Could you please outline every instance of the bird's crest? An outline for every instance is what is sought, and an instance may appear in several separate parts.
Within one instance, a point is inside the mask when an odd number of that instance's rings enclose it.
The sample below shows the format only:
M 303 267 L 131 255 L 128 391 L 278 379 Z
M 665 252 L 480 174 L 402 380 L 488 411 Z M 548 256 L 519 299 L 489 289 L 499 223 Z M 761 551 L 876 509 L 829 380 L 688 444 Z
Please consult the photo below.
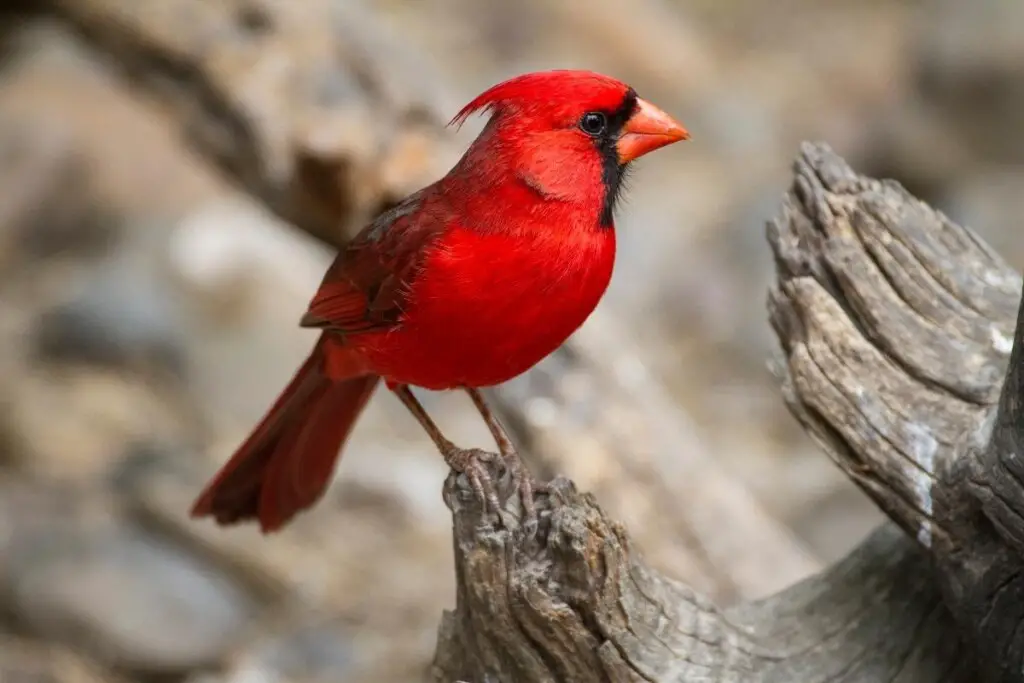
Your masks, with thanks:
M 447 125 L 459 128 L 472 114 L 493 110 L 505 103 L 514 102 L 542 102 L 546 103 L 566 99 L 570 100 L 579 99 L 580 92 L 592 95 L 597 91 L 611 89 L 620 94 L 626 91 L 627 87 L 618 81 L 607 76 L 586 70 L 551 70 L 523 74 L 497 84 L 482 93 L 462 108 Z

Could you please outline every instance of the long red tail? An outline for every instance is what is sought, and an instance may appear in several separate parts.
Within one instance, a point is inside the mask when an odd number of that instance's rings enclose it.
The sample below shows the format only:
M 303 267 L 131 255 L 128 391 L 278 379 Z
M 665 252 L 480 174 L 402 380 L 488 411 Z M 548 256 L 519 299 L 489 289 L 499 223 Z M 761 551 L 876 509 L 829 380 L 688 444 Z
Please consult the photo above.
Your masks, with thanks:
M 191 513 L 194 517 L 213 516 L 219 524 L 228 525 L 257 518 L 264 533 L 278 530 L 297 513 L 309 507 L 319 499 L 327 487 L 343 445 L 378 383 L 379 376 L 362 374 L 335 381 L 324 374 L 326 338 L 321 337 L 313 351 L 260 423 L 208 485 L 193 506 Z M 331 358 L 331 375 L 338 364 Z

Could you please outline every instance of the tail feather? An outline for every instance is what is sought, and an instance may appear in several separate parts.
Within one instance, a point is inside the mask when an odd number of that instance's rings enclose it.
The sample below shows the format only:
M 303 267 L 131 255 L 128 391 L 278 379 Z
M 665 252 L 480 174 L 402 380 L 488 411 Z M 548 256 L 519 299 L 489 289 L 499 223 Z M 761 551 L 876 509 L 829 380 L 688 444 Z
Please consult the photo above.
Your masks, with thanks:
M 321 341 L 259 424 L 213 479 L 196 501 L 191 512 L 193 517 L 212 516 L 219 524 L 226 525 L 257 519 L 264 533 L 278 530 L 296 514 L 315 503 L 326 489 L 343 445 L 379 381 L 379 376 L 367 374 L 334 381 L 324 374 L 324 345 Z

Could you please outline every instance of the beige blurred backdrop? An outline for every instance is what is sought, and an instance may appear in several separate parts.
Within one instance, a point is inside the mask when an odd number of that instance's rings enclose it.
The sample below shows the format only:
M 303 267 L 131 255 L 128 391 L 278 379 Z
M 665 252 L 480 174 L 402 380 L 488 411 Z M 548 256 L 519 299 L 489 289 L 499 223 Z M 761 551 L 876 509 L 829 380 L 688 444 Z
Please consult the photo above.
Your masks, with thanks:
M 226 530 L 186 518 L 190 501 L 281 389 L 314 340 L 296 324 L 332 253 L 275 215 L 196 141 L 174 79 L 192 80 L 186 65 L 142 60 L 126 70 L 108 36 L 79 32 L 98 15 L 125 16 L 118 30 L 131 35 L 131 17 L 143 15 L 186 55 L 220 55 L 224 16 L 184 0 L 54 0 L 0 9 L 0 599 L 0 681 L 185 681 L 192 683 L 315 681 L 394 683 L 421 681 L 433 651 L 439 614 L 454 601 L 449 518 L 439 492 L 447 470 L 416 424 L 386 391 L 376 395 L 323 502 L 284 531 L 266 539 L 249 527 Z M 763 232 L 789 182 L 789 168 L 801 140 L 826 140 L 860 172 L 898 179 L 918 195 L 979 231 L 1015 265 L 1024 263 L 1024 40 L 1024 4 L 994 0 L 777 0 L 334 0 L 227 2 L 237 23 L 268 41 L 235 64 L 211 64 L 257 131 L 268 131 L 258 174 L 275 178 L 276 131 L 295 124 L 296 101 L 265 87 L 317 49 L 333 56 L 321 74 L 321 120 L 310 116 L 311 144 L 343 141 L 357 161 L 345 181 L 354 203 L 349 232 L 386 196 L 437 177 L 480 129 L 476 120 L 457 133 L 436 127 L 479 90 L 522 71 L 562 67 L 590 68 L 617 76 L 685 123 L 694 138 L 640 161 L 617 221 L 620 249 L 613 284 L 600 312 L 637 349 L 646 368 L 724 471 L 821 566 L 845 554 L 882 518 L 790 419 L 768 368 L 774 342 L 763 304 L 774 270 Z M 486 433 L 465 396 L 431 394 L 424 401 L 456 441 L 486 445 Z M 680 538 L 647 534 L 641 545 L 669 572 Z M 712 582 L 699 586 L 724 603 L 751 595 Z M 583 464 L 564 475 L 586 481 L 596 475 Z M 800 578 L 763 568 L 780 587 Z M 681 493 L 701 482 L 666 482 Z M 723 518 L 719 534 L 737 534 Z

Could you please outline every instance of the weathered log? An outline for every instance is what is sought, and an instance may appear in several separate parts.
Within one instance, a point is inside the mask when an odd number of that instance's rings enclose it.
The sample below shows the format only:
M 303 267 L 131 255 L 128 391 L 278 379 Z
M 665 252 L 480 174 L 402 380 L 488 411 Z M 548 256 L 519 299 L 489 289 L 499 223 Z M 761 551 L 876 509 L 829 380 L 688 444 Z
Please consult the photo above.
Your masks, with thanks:
M 1014 314 L 1021 300 L 1022 279 L 974 233 L 909 195 L 898 184 L 859 177 L 826 147 L 806 145 L 796 165 L 796 178 L 781 215 L 768 229 L 780 277 L 769 298 L 770 316 L 787 355 L 782 390 L 795 415 L 844 471 L 910 536 L 931 554 L 945 602 L 981 667 L 974 680 L 1024 681 L 1024 640 L 1016 627 L 1024 619 L 1020 551 L 1024 532 L 1017 443 L 1022 428 L 1020 371 L 1024 316 Z
M 536 544 L 487 525 L 464 488 L 451 483 L 459 580 L 459 603 L 442 624 L 434 673 L 437 682 L 454 678 L 528 681 L 641 680 L 674 681 L 1021 681 L 1022 674 L 1020 551 L 1022 508 L 1018 448 L 1022 425 L 1020 360 L 1015 350 L 1004 385 L 1002 377 L 1011 347 L 1020 349 L 1024 322 L 1013 323 L 1022 280 L 973 233 L 908 195 L 898 184 L 860 177 L 826 147 L 806 145 L 795 165 L 795 180 L 767 234 L 777 257 L 778 280 L 769 297 L 770 314 L 785 354 L 778 367 L 789 407 L 839 465 L 896 522 L 881 529 L 839 565 L 759 603 L 719 611 L 670 578 L 652 572 L 630 547 L 625 531 L 565 481 L 556 482 L 551 497 L 539 496 L 545 518 Z
M 976 681 L 974 669 L 932 580 L 929 558 L 893 526 L 882 528 L 849 557 L 826 572 L 762 602 L 721 610 L 684 584 L 649 569 L 631 545 L 625 530 L 605 515 L 589 494 L 580 494 L 568 480 L 555 479 L 550 495 L 537 496 L 543 520 L 536 542 L 492 525 L 462 486 L 450 481 L 447 497 L 454 513 L 458 603 L 443 619 L 432 673 L 434 681 L 545 681 L 773 682 L 777 683 L 898 681 L 904 683 Z

